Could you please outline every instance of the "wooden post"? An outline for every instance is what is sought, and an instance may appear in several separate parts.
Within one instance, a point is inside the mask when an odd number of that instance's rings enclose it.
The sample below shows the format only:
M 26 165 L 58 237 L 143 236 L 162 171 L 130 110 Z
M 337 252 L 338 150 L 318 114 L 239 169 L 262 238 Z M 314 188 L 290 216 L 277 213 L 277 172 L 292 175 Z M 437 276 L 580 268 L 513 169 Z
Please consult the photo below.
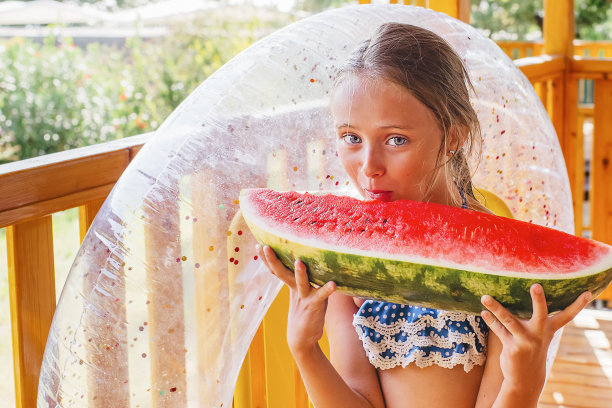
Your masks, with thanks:
M 612 121 L 610 121 L 609 113 L 612 108 L 612 80 L 607 73 L 602 79 L 595 79 L 594 94 L 594 119 L 593 152 L 591 167 L 591 189 L 590 199 L 592 203 L 591 224 L 594 239 L 610 244 L 612 243 L 612 189 L 609 184 L 612 177 Z M 612 287 L 608 287 L 600 296 L 599 299 L 612 300 Z
M 543 22 L 544 54 L 554 55 L 559 54 L 570 58 L 573 54 L 574 22 L 574 0 L 544 0 L 544 18 Z
M 577 196 L 582 193 L 580 186 L 584 171 L 584 161 L 582 151 L 582 147 L 578 148 L 579 141 L 576 127 L 577 103 L 577 82 L 571 76 L 569 71 L 570 61 L 573 56 L 574 22 L 574 0 L 544 0 L 544 9 L 543 34 L 544 37 L 543 53 L 551 55 L 561 55 L 566 62 L 564 71 L 561 77 L 553 80 L 552 93 L 551 119 L 557 133 L 566 164 L 570 186 L 572 193 L 575 224 L 575 234 L 581 234 L 578 229 L 581 224 L 582 196 Z
M 7 247 L 9 275 L 9 288 L 15 382 L 16 408 L 28 408 L 36 406 L 38 380 L 44 351 L 56 304 L 55 291 L 54 262 L 52 227 L 51 215 L 7 227 Z
M 566 67 L 569 66 L 569 61 L 573 55 L 574 21 L 574 0 L 544 0 L 544 14 L 543 29 L 544 43 L 543 47 L 544 54 L 555 55 L 561 55 L 566 62 Z M 562 104 L 556 105 L 562 110 L 558 113 L 559 120 L 553 122 L 559 138 L 561 146 L 565 156 L 574 152 L 567 150 L 566 146 L 572 136 L 572 132 L 566 132 L 564 123 L 562 118 L 567 117 L 570 112 L 566 112 L 567 104 L 561 109 Z M 557 95 L 553 95 L 553 100 L 566 101 L 566 85 L 568 78 L 567 67 L 562 77 L 556 84 L 554 91 Z M 570 179 L 570 185 L 574 188 L 573 180 Z
M 468 24 L 470 19 L 470 0 L 430 0 L 426 3 L 430 9 L 445 13 L 452 17 L 456 18 Z
M 592 171 L 592 185 L 591 198 L 593 205 L 592 222 L 593 239 L 612 245 L 612 189 L 610 183 L 612 179 L 612 121 L 609 114 L 612 110 L 612 79 L 599 79 L 595 81 L 594 98 L 594 125 Z M 610 286 L 599 298 L 612 300 L 612 288 Z

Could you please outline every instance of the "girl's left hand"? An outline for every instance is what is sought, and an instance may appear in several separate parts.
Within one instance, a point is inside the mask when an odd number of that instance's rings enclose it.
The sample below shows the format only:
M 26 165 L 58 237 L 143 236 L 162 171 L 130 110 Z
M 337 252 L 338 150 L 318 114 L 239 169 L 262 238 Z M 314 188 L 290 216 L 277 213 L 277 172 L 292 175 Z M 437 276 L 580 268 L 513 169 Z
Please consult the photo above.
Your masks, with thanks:
M 502 344 L 502 349 L 500 359 L 500 367 L 502 371 L 504 386 L 517 391 L 528 392 L 538 398 L 544 385 L 546 373 L 546 359 L 549 346 L 555 332 L 568 323 L 587 305 L 591 298 L 590 292 L 585 292 L 564 310 L 554 315 L 549 316 L 545 296 L 541 285 L 535 283 L 530 289 L 533 307 L 533 313 L 530 320 L 520 320 L 513 315 L 497 301 L 488 295 L 482 297 L 481 302 L 487 309 L 480 314 L 489 327 L 499 338 Z

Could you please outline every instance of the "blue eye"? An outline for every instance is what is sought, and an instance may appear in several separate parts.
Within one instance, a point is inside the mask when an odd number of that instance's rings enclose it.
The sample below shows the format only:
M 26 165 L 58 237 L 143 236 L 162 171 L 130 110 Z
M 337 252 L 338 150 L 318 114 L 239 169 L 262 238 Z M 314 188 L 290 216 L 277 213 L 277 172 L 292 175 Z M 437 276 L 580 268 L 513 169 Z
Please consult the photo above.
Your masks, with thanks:
M 353 134 L 347 133 L 342 136 L 342 138 L 346 144 L 356 144 L 361 142 L 361 139 L 357 136 Z
M 396 136 L 389 139 L 388 143 L 393 146 L 401 146 L 406 144 L 407 143 L 407 139 L 403 137 Z

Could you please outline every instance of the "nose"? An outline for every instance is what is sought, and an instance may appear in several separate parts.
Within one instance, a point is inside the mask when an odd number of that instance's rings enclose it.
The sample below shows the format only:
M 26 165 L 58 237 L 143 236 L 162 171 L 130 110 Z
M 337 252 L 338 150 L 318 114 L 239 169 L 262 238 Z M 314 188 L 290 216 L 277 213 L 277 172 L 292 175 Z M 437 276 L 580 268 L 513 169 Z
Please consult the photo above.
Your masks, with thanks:
M 385 172 L 384 159 L 380 153 L 376 149 L 371 148 L 365 149 L 362 164 L 362 171 L 364 175 L 368 178 L 373 178 L 382 176 Z

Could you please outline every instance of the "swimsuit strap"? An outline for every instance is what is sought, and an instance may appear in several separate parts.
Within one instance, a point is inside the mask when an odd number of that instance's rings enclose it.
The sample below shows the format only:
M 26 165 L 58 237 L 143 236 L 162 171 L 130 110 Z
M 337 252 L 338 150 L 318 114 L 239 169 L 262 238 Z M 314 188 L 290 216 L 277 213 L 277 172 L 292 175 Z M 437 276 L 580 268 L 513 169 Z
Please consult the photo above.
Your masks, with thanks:
M 459 186 L 455 180 L 454 182 L 457 187 L 459 192 L 462 199 L 462 207 L 463 209 L 467 209 L 468 208 L 467 204 L 467 200 L 463 191 Z

